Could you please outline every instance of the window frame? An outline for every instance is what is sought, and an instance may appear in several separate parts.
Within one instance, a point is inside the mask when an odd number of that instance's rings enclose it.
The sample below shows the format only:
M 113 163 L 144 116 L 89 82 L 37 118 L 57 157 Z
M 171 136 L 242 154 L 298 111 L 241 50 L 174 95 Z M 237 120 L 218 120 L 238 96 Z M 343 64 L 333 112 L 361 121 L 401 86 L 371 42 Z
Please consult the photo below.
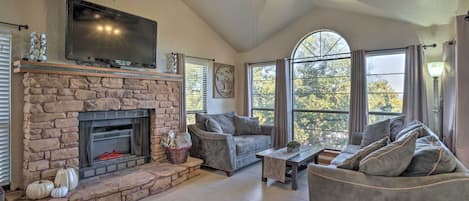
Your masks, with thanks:
M 365 56 L 365 76 L 367 80 L 369 75 L 368 71 L 367 60 L 368 56 L 378 56 L 391 55 L 404 54 L 406 58 L 407 57 L 407 53 L 405 48 L 397 48 L 393 49 L 377 50 L 370 51 L 366 51 Z M 404 114 L 404 109 L 402 104 L 402 108 L 400 113 L 398 112 L 388 112 L 370 111 L 368 108 L 368 125 L 370 121 L 369 115 L 373 115 L 387 116 L 391 117 L 387 119 L 390 119 L 394 117 L 399 116 Z M 368 81 L 366 82 L 367 98 L 367 103 L 369 103 L 368 100 L 369 100 L 368 93 Z M 406 69 L 405 62 L 404 65 L 404 73 L 401 73 L 404 77 L 403 85 L 405 85 L 405 67 Z M 405 95 L 405 91 L 402 91 L 403 95 Z M 391 73 L 389 73 L 389 75 L 394 75 Z M 366 106 L 369 108 L 369 105 Z M 388 74 L 384 74 L 382 75 L 386 75 Z
M 202 97 L 202 110 L 188 110 L 187 107 L 187 81 L 185 80 L 186 84 L 184 88 L 185 92 L 184 103 L 186 107 L 186 124 L 190 124 L 187 120 L 187 116 L 191 115 L 195 115 L 197 113 L 207 113 L 208 109 L 208 78 L 209 74 L 208 76 L 209 69 L 211 65 L 211 62 L 188 56 L 186 56 L 185 60 L 185 64 L 184 66 L 186 69 L 184 69 L 184 73 L 186 73 L 187 73 L 187 64 L 189 63 L 190 64 L 204 66 L 202 70 L 202 88 L 201 90 L 203 94 Z M 183 79 L 187 79 L 187 78 L 186 74 L 185 74 Z
M 295 86 L 294 81 L 295 83 L 295 74 L 294 65 L 300 63 L 305 63 L 320 62 L 334 60 L 350 59 L 351 62 L 351 47 L 349 41 L 347 38 L 335 31 L 327 29 L 320 29 L 309 33 L 304 36 L 298 41 L 293 50 L 291 54 L 290 61 L 291 81 L 292 91 L 291 95 L 292 113 L 292 138 L 295 139 L 295 113 L 301 112 L 306 113 L 330 114 L 346 114 L 350 115 L 350 108 L 346 111 L 342 110 L 326 110 L 316 109 L 318 110 L 310 109 L 295 109 L 294 104 L 295 106 L 295 95 L 294 90 Z M 339 57 L 322 59 L 315 59 L 317 58 L 321 58 L 321 54 L 320 56 L 313 57 L 295 58 L 295 54 L 302 43 L 309 37 L 315 34 L 321 32 L 331 32 L 336 34 L 340 36 L 347 44 L 349 49 L 349 53 L 342 53 L 336 55 L 344 55 L 343 57 Z M 296 59 L 301 61 L 295 62 Z M 343 132 L 341 131 L 332 131 L 335 132 Z M 326 55 L 324 56 L 334 56 L 332 55 Z M 351 72 L 349 76 L 351 78 Z M 347 128 L 347 133 L 349 128 Z M 351 69 L 351 64 L 350 67 Z
M 249 82 L 250 89 L 249 94 L 252 97 L 249 97 L 250 113 L 252 117 L 255 111 L 263 111 L 274 112 L 275 114 L 275 96 L 274 97 L 274 106 L 271 108 L 266 108 L 254 107 L 254 97 L 253 92 L 254 88 L 253 87 L 254 79 L 253 72 L 254 68 L 263 68 L 269 66 L 274 66 L 276 69 L 276 62 L 274 61 L 269 61 L 265 62 L 253 63 L 248 65 L 249 71 L 250 75 L 251 74 Z M 274 90 L 274 96 L 275 94 L 275 92 Z M 275 86 L 275 81 L 274 84 Z

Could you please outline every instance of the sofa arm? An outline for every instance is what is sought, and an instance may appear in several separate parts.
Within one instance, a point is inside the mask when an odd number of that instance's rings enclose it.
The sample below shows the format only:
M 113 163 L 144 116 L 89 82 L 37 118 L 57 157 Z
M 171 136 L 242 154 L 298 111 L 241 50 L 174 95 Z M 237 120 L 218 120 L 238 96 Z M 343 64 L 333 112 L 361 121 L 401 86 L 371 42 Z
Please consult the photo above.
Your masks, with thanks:
M 419 200 L 432 201 L 447 200 L 452 201 L 468 199 L 469 191 L 465 190 L 469 188 L 469 174 L 466 172 L 459 172 L 420 177 L 390 177 L 372 176 L 366 175 L 360 172 L 336 168 L 335 166 L 325 166 L 314 164 L 310 164 L 308 168 L 308 174 L 309 194 L 310 200 L 319 201 L 346 200 L 352 201 L 369 200 L 394 200 L 398 201 L 411 200 Z
M 189 125 L 188 128 L 189 132 L 191 135 L 193 146 L 191 150 L 191 155 L 200 158 L 204 160 L 204 165 L 208 166 L 213 168 L 231 172 L 236 168 L 235 163 L 236 165 L 235 143 L 232 135 L 219 133 L 209 132 L 203 130 L 194 125 Z
M 352 132 L 351 141 L 350 140 L 349 144 L 356 145 L 361 145 L 361 143 L 363 136 L 364 133 L 362 132 Z

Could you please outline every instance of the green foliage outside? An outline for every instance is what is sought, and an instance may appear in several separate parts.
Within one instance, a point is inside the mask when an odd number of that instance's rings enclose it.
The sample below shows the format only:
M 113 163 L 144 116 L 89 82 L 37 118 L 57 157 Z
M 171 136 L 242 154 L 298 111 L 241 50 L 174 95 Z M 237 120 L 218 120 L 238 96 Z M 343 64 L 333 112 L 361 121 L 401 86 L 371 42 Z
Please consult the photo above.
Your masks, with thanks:
M 347 56 L 349 51 L 347 43 L 335 33 L 327 34 L 323 33 L 319 35 L 313 35 L 305 39 L 298 48 L 294 56 L 296 58 L 313 58 L 308 60 L 301 61 L 293 64 L 293 78 L 294 140 L 304 144 L 311 144 L 322 145 L 329 148 L 341 149 L 348 142 L 348 115 L 350 99 L 350 82 L 351 60 Z M 253 108 L 269 108 L 271 111 L 259 110 L 254 110 L 252 115 L 260 118 L 261 123 L 273 124 L 274 120 L 275 74 L 275 66 L 253 67 L 253 91 Z M 377 78 L 368 82 L 369 100 L 369 111 L 390 112 L 402 112 L 402 99 L 387 80 Z M 370 115 L 370 123 L 390 116 Z

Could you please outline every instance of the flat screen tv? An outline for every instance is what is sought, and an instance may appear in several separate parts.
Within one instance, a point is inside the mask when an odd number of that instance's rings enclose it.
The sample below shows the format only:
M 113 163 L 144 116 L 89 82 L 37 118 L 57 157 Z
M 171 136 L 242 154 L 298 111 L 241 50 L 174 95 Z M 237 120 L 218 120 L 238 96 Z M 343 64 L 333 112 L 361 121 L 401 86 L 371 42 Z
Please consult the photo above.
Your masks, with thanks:
M 77 0 L 67 0 L 67 16 L 66 49 L 66 58 L 72 60 L 84 63 L 91 62 L 101 64 L 112 67 L 119 67 L 124 66 L 135 67 L 156 68 L 157 46 L 157 22 L 148 19 L 85 1 Z

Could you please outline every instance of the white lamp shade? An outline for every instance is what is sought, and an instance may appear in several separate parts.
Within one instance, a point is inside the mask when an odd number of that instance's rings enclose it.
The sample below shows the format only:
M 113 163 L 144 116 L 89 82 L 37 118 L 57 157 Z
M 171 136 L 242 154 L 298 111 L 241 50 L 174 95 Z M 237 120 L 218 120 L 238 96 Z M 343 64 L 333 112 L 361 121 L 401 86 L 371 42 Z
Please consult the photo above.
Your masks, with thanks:
M 444 69 L 445 63 L 443 62 L 431 62 L 427 64 L 427 66 L 429 73 L 432 77 L 440 77 L 442 74 Z

